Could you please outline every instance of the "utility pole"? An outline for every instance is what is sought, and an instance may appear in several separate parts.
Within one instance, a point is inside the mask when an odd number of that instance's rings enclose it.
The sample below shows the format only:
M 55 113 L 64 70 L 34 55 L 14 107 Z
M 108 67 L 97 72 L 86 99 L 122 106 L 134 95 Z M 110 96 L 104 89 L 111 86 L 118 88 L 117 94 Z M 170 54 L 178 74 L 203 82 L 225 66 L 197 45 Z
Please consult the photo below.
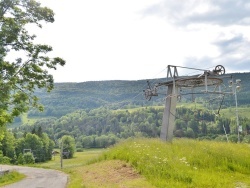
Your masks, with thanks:
M 235 107 L 236 119 L 237 135 L 238 139 L 238 143 L 240 143 L 240 132 L 241 132 L 240 128 L 241 128 L 239 124 L 238 106 L 237 97 L 237 89 L 241 88 L 240 87 L 241 81 L 240 79 L 236 79 L 235 83 L 233 80 L 233 77 L 232 80 L 229 81 L 230 86 L 228 87 L 232 87 L 232 92 L 235 97 Z
M 61 140 L 61 148 L 60 157 L 61 169 L 63 169 L 63 140 Z
M 240 133 L 239 135 L 240 131 L 239 128 L 240 130 L 239 122 L 238 111 L 238 107 L 237 96 L 236 86 L 234 86 L 235 94 L 234 92 L 235 96 L 235 100 L 236 110 L 236 115 L 237 129 L 238 139 L 238 143 L 240 143 Z

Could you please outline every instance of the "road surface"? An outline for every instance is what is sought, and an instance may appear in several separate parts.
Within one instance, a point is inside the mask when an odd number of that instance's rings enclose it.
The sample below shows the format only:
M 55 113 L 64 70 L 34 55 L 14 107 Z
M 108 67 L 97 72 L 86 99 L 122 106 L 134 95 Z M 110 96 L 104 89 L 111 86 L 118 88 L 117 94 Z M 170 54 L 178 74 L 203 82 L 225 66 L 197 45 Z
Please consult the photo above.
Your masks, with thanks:
M 67 184 L 68 176 L 65 174 L 59 171 L 47 169 L 18 166 L 0 165 L 0 170 L 15 170 L 21 173 L 26 175 L 26 178 L 16 183 L 4 186 L 4 188 L 66 188 Z

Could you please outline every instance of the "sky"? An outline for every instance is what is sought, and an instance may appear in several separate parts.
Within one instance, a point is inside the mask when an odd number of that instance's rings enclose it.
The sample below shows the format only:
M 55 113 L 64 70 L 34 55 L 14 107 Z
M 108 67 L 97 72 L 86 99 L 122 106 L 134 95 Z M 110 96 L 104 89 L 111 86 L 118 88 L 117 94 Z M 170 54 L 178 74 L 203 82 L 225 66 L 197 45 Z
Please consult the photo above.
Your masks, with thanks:
M 211 70 L 217 65 L 224 65 L 226 73 L 239 72 L 250 72 L 250 1 L 244 0 L 141 0 L 40 0 L 41 5 L 52 9 L 55 14 L 55 23 L 44 24 L 42 29 L 29 30 L 37 35 L 37 42 L 47 44 L 53 47 L 52 57 L 58 56 L 66 60 L 66 65 L 52 72 L 55 82 L 78 82 L 108 80 L 137 80 L 167 77 L 167 66 L 171 65 L 202 69 Z M 180 75 L 193 75 L 194 71 L 178 67 L 177 69 Z

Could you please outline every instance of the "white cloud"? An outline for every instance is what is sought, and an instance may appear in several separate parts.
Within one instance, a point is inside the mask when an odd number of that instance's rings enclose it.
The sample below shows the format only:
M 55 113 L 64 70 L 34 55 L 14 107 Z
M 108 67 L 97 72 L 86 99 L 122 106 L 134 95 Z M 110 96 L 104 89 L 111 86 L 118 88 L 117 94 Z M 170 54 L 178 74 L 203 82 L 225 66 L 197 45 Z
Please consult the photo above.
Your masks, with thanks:
M 78 0 L 41 0 L 42 5 L 46 5 L 54 10 L 55 14 L 55 23 L 51 24 L 45 24 L 42 30 L 30 30 L 38 34 L 37 41 L 51 45 L 54 50 L 52 54 L 64 58 L 67 62 L 66 66 L 53 72 L 54 77 L 56 82 L 79 82 L 93 80 L 115 80 L 113 79 L 125 80 L 144 79 L 156 77 L 164 77 L 167 72 L 160 72 L 169 65 L 193 65 L 197 68 L 201 68 L 214 66 L 218 62 L 224 63 L 223 58 L 223 53 L 216 42 L 224 39 L 228 40 L 240 35 L 242 38 L 241 51 L 237 51 L 231 56 L 227 56 L 227 58 L 245 58 L 240 64 L 246 66 L 245 62 L 250 57 L 245 52 L 249 38 L 249 28 L 246 24 L 249 22 L 248 13 L 243 4 L 235 3 L 235 6 L 226 4 L 226 1 L 207 1 L 188 0 L 184 2 L 179 0 L 162 1 L 158 0 L 88 0 L 82 1 Z M 230 21 L 227 16 L 235 10 L 238 12 L 234 13 L 235 18 Z M 190 63 L 194 58 L 196 61 Z M 229 0 L 231 4 L 234 2 Z

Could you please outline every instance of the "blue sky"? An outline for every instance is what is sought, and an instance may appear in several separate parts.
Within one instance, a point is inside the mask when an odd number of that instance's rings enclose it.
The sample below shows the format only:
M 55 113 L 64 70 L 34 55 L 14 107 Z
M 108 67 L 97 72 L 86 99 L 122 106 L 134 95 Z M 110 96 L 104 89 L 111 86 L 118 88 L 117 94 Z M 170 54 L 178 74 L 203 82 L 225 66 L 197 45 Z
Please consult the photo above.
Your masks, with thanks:
M 217 65 L 223 65 L 227 73 L 236 72 L 249 72 L 250 67 L 249 63 L 250 57 L 250 1 L 240 0 L 129 0 L 40 0 L 43 6 L 47 6 L 55 11 L 55 22 L 52 24 L 44 24 L 42 29 L 30 29 L 30 32 L 36 33 L 37 37 L 37 42 L 51 45 L 54 50 L 51 56 L 59 56 L 63 58 L 67 61 L 67 65 L 51 73 L 54 75 L 55 82 L 79 82 L 99 80 L 130 80 L 149 79 L 166 76 L 166 69 L 167 65 L 174 65 L 190 67 L 202 69 L 212 69 Z M 191 74 L 186 70 L 180 69 L 180 73 L 184 75 Z

